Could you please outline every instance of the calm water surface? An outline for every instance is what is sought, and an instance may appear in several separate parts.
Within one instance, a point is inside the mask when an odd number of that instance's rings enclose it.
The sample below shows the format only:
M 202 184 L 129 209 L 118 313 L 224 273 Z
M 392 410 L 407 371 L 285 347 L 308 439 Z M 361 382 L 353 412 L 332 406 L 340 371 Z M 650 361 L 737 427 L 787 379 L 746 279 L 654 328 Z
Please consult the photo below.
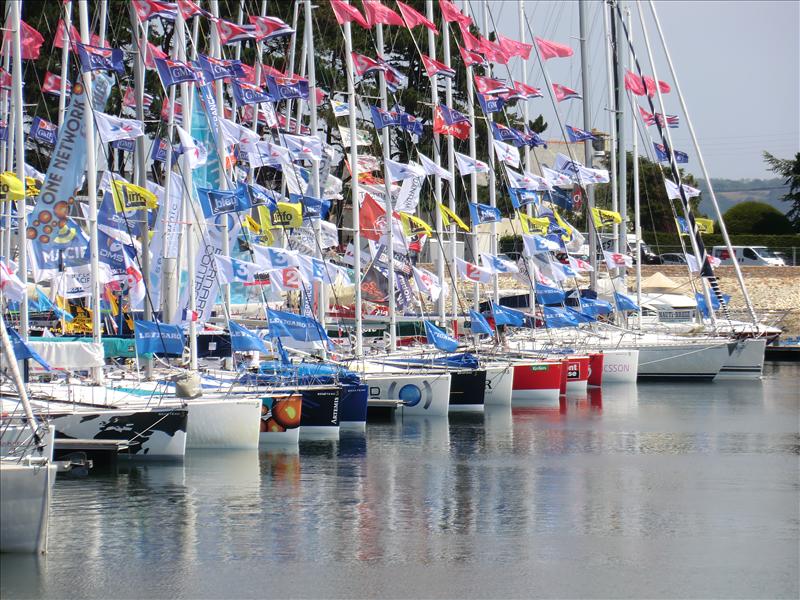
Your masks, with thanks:
M 479 416 L 369 424 L 366 433 L 344 435 L 338 443 L 303 443 L 295 452 L 191 452 L 182 465 L 124 464 L 113 474 L 94 473 L 85 479 L 60 478 L 55 487 L 48 555 L 42 558 L 4 556 L 0 561 L 1 597 L 529 597 L 798 597 L 799 531 L 798 496 L 800 365 L 768 366 L 764 381 L 612 387 L 558 405 L 489 411 Z

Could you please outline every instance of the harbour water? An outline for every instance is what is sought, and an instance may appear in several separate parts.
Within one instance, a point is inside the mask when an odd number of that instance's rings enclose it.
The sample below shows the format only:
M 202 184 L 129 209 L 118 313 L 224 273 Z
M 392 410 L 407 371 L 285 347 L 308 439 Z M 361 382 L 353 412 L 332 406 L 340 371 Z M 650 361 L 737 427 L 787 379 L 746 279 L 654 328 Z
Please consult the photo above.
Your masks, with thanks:
M 336 443 L 301 443 L 299 451 L 190 452 L 183 464 L 123 464 L 113 473 L 92 472 L 86 479 L 63 477 L 56 482 L 50 523 L 49 552 L 45 557 L 7 556 L 0 558 L 1 598 L 214 597 L 742 597 L 797 598 L 800 530 L 798 515 L 800 366 L 767 364 L 764 381 L 609 387 L 553 405 L 487 411 L 485 415 L 368 424 L 366 432 L 346 434 Z

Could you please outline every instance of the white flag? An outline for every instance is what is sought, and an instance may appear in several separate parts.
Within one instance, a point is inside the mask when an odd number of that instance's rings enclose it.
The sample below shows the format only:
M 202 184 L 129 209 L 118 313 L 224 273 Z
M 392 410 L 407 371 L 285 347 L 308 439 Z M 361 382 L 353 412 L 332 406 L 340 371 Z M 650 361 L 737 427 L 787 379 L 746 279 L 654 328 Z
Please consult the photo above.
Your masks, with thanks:
M 6 298 L 12 301 L 19 302 L 25 298 L 26 287 L 13 270 L 2 261 L 0 261 L 0 290 Z
M 131 308 L 136 309 L 142 308 L 144 300 L 146 296 L 146 285 L 141 271 L 136 263 L 128 256 L 128 251 L 123 248 L 123 253 L 125 265 L 127 282 L 129 293 Z
M 182 152 L 186 158 L 190 169 L 206 164 L 208 155 L 207 150 L 203 144 L 194 138 L 184 129 L 180 125 L 175 125 L 178 135 Z
M 247 147 L 240 146 L 247 154 L 247 160 L 252 168 L 256 168 L 264 166 L 279 166 L 286 162 L 290 161 L 289 153 L 288 149 L 268 141 L 259 141 L 253 145 L 247 145 Z
M 245 282 L 249 283 L 254 281 L 257 274 L 265 270 L 256 263 L 229 258 L 221 255 L 215 255 L 214 259 L 216 263 L 216 271 L 221 284 L 226 284 L 238 282 Z
M 341 116 L 348 116 L 350 111 L 350 106 L 348 102 L 344 102 L 331 99 L 330 101 L 333 109 L 334 115 L 338 117 Z
M 544 178 L 550 186 L 565 187 L 571 187 L 573 183 L 572 179 L 568 176 L 544 166 L 541 167 L 542 174 Z
M 479 160 L 470 158 L 470 157 L 460 153 L 454 152 L 458 169 L 462 176 L 474 173 L 488 173 L 489 169 L 488 164 Z
M 494 274 L 505 273 L 516 273 L 520 271 L 516 264 L 493 255 L 485 253 L 480 253 L 481 261 L 483 266 Z
M 458 273 L 464 278 L 471 281 L 481 283 L 487 283 L 491 282 L 493 273 L 490 270 L 468 262 L 456 257 L 456 265 Z
M 572 268 L 577 271 L 584 272 L 590 272 L 594 271 L 594 269 L 589 262 L 579 258 L 575 258 L 571 257 L 568 257 L 569 263 Z
M 254 257 L 257 264 L 263 269 L 268 271 L 285 269 L 291 267 L 296 267 L 300 264 L 298 259 L 297 252 L 275 247 L 268 247 L 254 244 L 251 247 L 254 253 Z
M 412 267 L 415 282 L 419 292 L 429 297 L 433 302 L 437 302 L 443 290 L 441 283 L 438 277 L 429 271 L 422 268 Z
M 443 179 L 450 181 L 452 181 L 452 175 L 449 170 L 442 167 L 426 156 L 418 152 L 418 156 L 421 162 L 423 168 L 426 174 L 431 175 L 438 176 Z
M 679 189 L 677 184 L 670 180 L 666 179 L 664 181 L 668 196 L 669 199 L 679 199 L 681 198 Z M 682 184 L 683 190 L 687 200 L 700 195 L 701 191 L 686 184 Z
M 387 158 L 385 162 L 388 174 L 388 178 L 390 182 L 400 181 L 414 177 L 425 177 L 426 174 L 423 168 L 419 165 L 413 162 L 406 164 L 401 163 Z
M 323 148 L 322 140 L 314 136 L 307 136 L 287 134 L 283 134 L 283 138 L 285 145 L 296 159 L 317 160 L 321 160 Z
M 252 152 L 256 143 L 260 141 L 259 135 L 250 129 L 225 118 L 220 118 L 219 121 L 224 145 L 227 147 L 234 145 L 239 144 L 240 148 L 248 152 Z
M 498 160 L 508 165 L 519 168 L 520 164 L 520 156 L 518 148 L 507 143 L 497 140 L 493 140 L 494 149 Z
M 633 262 L 632 258 L 626 254 L 603 251 L 605 261 L 609 269 L 613 269 L 629 267 L 633 267 Z
M 144 126 L 143 122 L 133 119 L 126 119 L 110 115 L 97 111 L 94 114 L 98 134 L 103 143 L 109 143 L 113 141 L 122 140 L 133 139 L 144 135 Z
M 582 165 L 578 167 L 578 172 L 579 180 L 582 185 L 586 185 L 602 183 L 610 183 L 609 170 L 589 168 Z

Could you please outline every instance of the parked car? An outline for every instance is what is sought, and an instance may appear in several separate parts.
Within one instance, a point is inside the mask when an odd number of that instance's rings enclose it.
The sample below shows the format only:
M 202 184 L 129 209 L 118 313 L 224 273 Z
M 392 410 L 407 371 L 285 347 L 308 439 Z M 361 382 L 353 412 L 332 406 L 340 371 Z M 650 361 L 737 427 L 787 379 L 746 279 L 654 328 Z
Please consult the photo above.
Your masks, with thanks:
M 668 265 L 686 265 L 687 261 L 684 254 L 676 253 L 666 253 L 659 255 L 661 260 L 661 264 Z
M 747 266 L 785 266 L 784 260 L 774 252 L 770 250 L 765 246 L 731 246 L 735 256 L 732 256 L 727 246 L 713 246 L 712 255 L 720 260 L 720 265 L 732 265 L 734 258 L 740 265 Z

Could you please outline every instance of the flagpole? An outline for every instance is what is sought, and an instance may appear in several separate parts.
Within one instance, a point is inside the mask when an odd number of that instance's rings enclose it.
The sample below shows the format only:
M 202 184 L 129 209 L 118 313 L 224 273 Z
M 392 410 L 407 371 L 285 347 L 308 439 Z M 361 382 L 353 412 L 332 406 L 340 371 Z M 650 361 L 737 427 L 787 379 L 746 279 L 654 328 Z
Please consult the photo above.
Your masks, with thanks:
M 589 68 L 589 54 L 587 44 L 588 31 L 587 27 L 586 0 L 579 0 L 579 43 L 581 55 L 581 73 L 583 120 L 583 129 L 587 131 L 591 129 L 590 81 Z M 597 261 L 598 233 L 592 222 L 595 203 L 595 193 L 594 186 L 586 186 L 587 210 L 587 220 L 588 242 L 590 250 L 590 265 L 592 269 L 589 274 L 591 290 L 597 290 Z M 593 168 L 593 154 L 592 139 L 584 140 L 584 157 L 585 167 Z M 611 155 L 612 183 L 616 181 L 616 164 L 613 159 L 615 132 L 611 127 Z M 616 201 L 616 190 L 612 184 L 612 207 Z M 605 4 L 600 7 L 606 16 Z M 549 80 L 547 84 L 553 90 Z M 611 96 L 611 92 L 609 92 L 609 103 Z
M 10 123 L 11 119 L 11 114 L 9 110 L 9 100 L 10 92 L 3 88 L 0 92 L 0 119 L 6 123 L 6 141 L 0 145 L 0 170 L 12 170 L 6 168 L 7 160 L 11 155 L 10 144 L 12 139 L 13 129 Z M 3 208 L 5 225 L 2 231 L 0 254 L 6 257 L 10 257 L 12 232 L 11 221 L 11 202 L 3 202 Z M 11 61 L 11 44 L 3 44 L 5 50 L 3 58 L 3 68 L 8 73 L 12 72 Z M 7 2 L 4 14 L 4 23 L 10 23 L 13 3 Z
M 470 122 L 469 139 L 469 147 L 470 157 L 473 161 L 477 160 L 476 138 L 475 129 L 474 91 L 473 68 L 471 64 L 466 67 L 467 73 L 466 81 L 467 89 L 467 97 L 468 117 Z M 470 175 L 470 202 L 477 203 L 478 199 L 478 191 L 477 172 L 473 171 Z M 473 247 L 473 260 L 478 263 L 478 238 L 477 223 L 471 223 L 472 227 L 475 230 L 470 234 Z M 473 285 L 473 303 L 475 311 L 479 310 L 480 294 L 480 284 L 476 281 Z M 464 14 L 468 14 L 469 0 L 464 0 L 463 5 Z M 491 133 L 488 128 L 488 118 L 487 121 L 487 131 L 488 139 L 491 140 Z
M 458 316 L 458 306 L 457 302 L 458 296 L 456 266 L 457 244 L 457 234 L 456 225 L 451 218 L 450 231 L 450 262 L 452 291 L 451 296 L 451 311 L 454 327 Z M 447 147 L 448 168 L 450 175 L 448 201 L 448 205 L 451 211 L 456 214 L 455 191 L 455 174 L 454 141 L 452 135 L 446 135 Z M 449 69 L 451 68 L 450 31 L 447 21 L 442 18 L 442 29 L 443 57 L 445 66 Z M 445 80 L 445 104 L 451 109 L 453 101 L 452 79 L 448 76 Z M 472 67 L 467 67 L 467 79 L 471 80 L 470 71 Z M 440 280 L 441 285 L 445 283 Z
M 493 119 L 493 112 L 488 112 L 485 116 L 486 120 L 487 134 L 487 144 L 489 172 L 488 174 L 489 194 L 489 202 L 491 207 L 496 208 L 496 193 L 495 156 L 491 126 Z M 494 220 L 490 225 L 490 240 L 489 251 L 492 256 L 497 256 L 497 224 Z M 482 22 L 484 31 L 487 38 L 489 34 L 488 25 L 488 4 L 487 0 L 483 0 L 482 7 Z M 492 276 L 493 295 L 494 301 L 498 304 L 500 303 L 499 288 L 499 276 L 496 271 Z M 488 76 L 492 78 L 492 70 L 491 63 L 489 60 L 488 65 Z M 472 108 L 474 101 L 473 95 L 470 95 L 469 103 Z M 474 310 L 478 310 L 478 302 Z M 479 238 L 476 234 L 476 242 Z M 465 3 L 470 1 L 465 0 Z
M 354 292 L 355 344 L 355 356 L 359 359 L 363 354 L 363 332 L 362 309 L 361 276 L 361 248 L 359 190 L 358 171 L 358 149 L 356 141 L 355 87 L 354 80 L 355 74 L 352 56 L 352 36 L 351 23 L 347 22 L 343 24 L 345 39 L 345 55 L 347 73 L 348 121 L 350 136 L 351 193 L 352 209 L 352 221 L 355 288 Z
M 86 131 L 85 135 L 87 156 L 86 168 L 87 172 L 88 204 L 88 223 L 91 264 L 91 285 L 92 331 L 93 343 L 101 344 L 100 295 L 98 259 L 99 257 L 97 220 L 97 208 L 95 140 L 95 129 L 92 106 L 92 76 L 90 72 L 84 72 L 82 77 L 84 86 L 84 118 Z M 89 26 L 87 0 L 79 0 L 78 5 L 79 11 L 80 29 L 82 44 L 91 44 Z M 93 378 L 96 384 L 102 382 L 102 368 L 93 368 Z
M 63 47 L 61 53 L 61 78 L 59 87 L 58 110 L 58 126 L 59 130 L 63 124 L 66 109 L 70 51 L 71 42 L 69 38 L 69 34 L 72 24 L 72 0 L 67 0 L 64 4 L 64 16 Z
M 637 120 L 636 111 L 631 110 L 632 149 L 632 160 L 633 198 L 634 216 L 636 287 L 637 306 L 641 306 L 642 283 L 641 254 L 641 226 L 639 172 L 639 156 Z M 628 28 L 632 41 L 631 14 L 630 8 L 626 8 L 626 12 Z M 640 331 L 642 327 L 642 313 L 640 309 L 637 313 L 637 327 Z M 633 53 L 629 48 L 629 64 L 633 64 Z M 632 95 L 628 91 L 628 97 L 632 103 Z
M 680 103 L 705 181 L 708 187 L 714 209 L 725 244 L 731 256 L 735 256 L 730 239 L 715 193 L 697 138 L 678 80 L 674 66 L 654 4 L 650 2 L 649 4 L 670 71 L 676 93 Z M 733 266 L 747 307 L 754 325 L 758 325 L 758 319 L 744 280 L 740 265 L 734 259 Z M 663 113 L 664 123 L 666 127 L 666 113 Z
M 20 309 L 20 321 L 19 334 L 23 340 L 27 340 L 29 327 L 28 318 L 27 285 L 28 281 L 27 268 L 27 226 L 26 205 L 27 187 L 25 183 L 25 160 L 24 147 L 25 137 L 23 131 L 23 109 L 21 47 L 21 2 L 12 2 L 13 54 L 13 66 L 12 81 L 15 124 L 14 149 L 17 176 L 22 183 L 23 197 L 17 202 L 18 228 L 17 242 L 19 255 L 17 275 L 24 286 L 24 299 L 19 303 Z M 10 132 L 10 122 L 7 126 Z M 11 260 L 7 255 L 5 260 Z
M 393 212 L 388 162 L 390 155 L 389 127 L 383 127 L 381 131 L 382 141 L 382 149 L 384 165 L 385 205 L 387 228 L 386 232 L 388 265 L 389 341 L 389 352 L 395 352 L 397 348 L 395 283 L 394 262 L 393 231 Z M 379 74 L 379 82 L 381 102 L 381 107 L 384 111 L 388 110 L 387 88 L 384 69 Z M 376 26 L 376 37 L 377 49 L 380 59 L 384 61 L 384 48 L 383 25 L 379 22 Z M 351 144 L 356 141 L 351 140 Z
M 615 251 L 619 253 L 627 250 L 626 224 L 627 220 L 627 163 L 625 125 L 625 90 L 622 83 L 624 78 L 625 66 L 624 62 L 626 55 L 623 51 L 617 35 L 614 36 L 615 76 L 616 95 L 614 109 L 614 113 L 616 123 L 617 143 L 618 176 L 617 181 L 618 190 L 617 197 L 617 208 L 612 209 L 620 213 L 621 223 L 615 224 L 614 229 L 616 233 Z M 627 292 L 626 278 L 627 270 L 622 267 L 619 272 L 623 285 L 623 289 Z M 612 24 L 612 32 L 614 32 L 613 24 L 617 23 L 617 27 L 621 28 L 622 15 L 615 13 L 616 17 Z
M 260 86 L 262 67 L 262 62 L 263 44 L 261 40 L 257 40 L 256 45 L 255 78 L 255 84 Z M 251 125 L 251 131 L 257 134 L 257 130 L 259 117 L 259 102 L 253 105 L 253 119 Z M 250 185 L 254 182 L 255 174 L 255 170 L 251 165 L 248 171 L 247 177 L 247 181 Z M 262 17 L 266 16 L 267 0 L 262 0 L 260 14 Z
M 138 19 L 132 2 L 129 7 L 129 13 L 132 35 L 136 35 L 138 39 L 138 50 L 134 55 L 133 63 L 136 99 L 136 119 L 144 123 L 144 68 L 142 58 L 142 50 L 146 43 L 146 39 L 142 39 L 138 26 Z M 147 179 L 146 174 L 145 136 L 138 136 L 136 140 L 134 161 L 136 185 L 145 188 Z M 147 211 L 144 211 L 145 221 L 141 226 L 140 242 L 142 250 L 141 254 L 142 276 L 146 286 L 150 286 L 150 270 L 149 229 L 147 219 Z M 150 294 L 146 294 L 144 301 L 144 320 L 152 321 L 154 307 L 152 306 Z M 153 363 L 151 358 L 144 359 L 145 377 L 148 380 L 152 378 Z
M 519 0 L 519 28 L 520 42 L 526 44 L 526 27 L 525 0 Z M 528 275 L 531 280 L 531 289 L 529 295 L 529 307 L 532 312 L 535 310 L 535 284 L 530 276 L 533 272 L 529 259 L 525 256 L 524 259 Z M 524 149 L 525 171 L 530 172 L 532 167 L 531 158 L 531 147 L 526 142 Z M 526 87 L 528 83 L 528 66 L 527 61 L 524 57 L 520 56 L 520 60 L 522 68 L 522 82 Z M 521 102 L 523 113 L 523 118 L 526 128 L 529 127 L 529 104 L 527 100 Z M 525 209 L 528 217 L 533 217 L 533 203 L 527 201 Z

